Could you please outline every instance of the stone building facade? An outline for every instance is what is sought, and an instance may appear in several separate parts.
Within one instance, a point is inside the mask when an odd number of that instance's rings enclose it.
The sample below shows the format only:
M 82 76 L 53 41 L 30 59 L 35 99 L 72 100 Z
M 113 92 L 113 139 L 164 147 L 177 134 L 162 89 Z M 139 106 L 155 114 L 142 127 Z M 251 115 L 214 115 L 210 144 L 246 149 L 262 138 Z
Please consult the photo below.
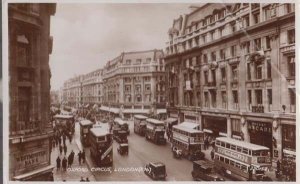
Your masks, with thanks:
M 62 103 L 64 106 L 68 106 L 72 107 L 77 108 L 81 106 L 83 100 L 82 97 L 82 83 L 83 77 L 84 76 L 80 75 L 67 80 L 64 84 L 62 90 L 63 91 L 62 93 L 63 99 Z
M 101 105 L 103 98 L 103 93 L 102 88 L 103 82 L 102 77 L 103 73 L 102 69 L 98 69 L 98 70 L 93 71 L 82 76 L 82 101 L 83 105 L 88 106 L 92 105 L 97 104 Z
M 255 3 L 215 4 L 207 3 L 188 14 L 175 19 L 172 26 L 169 30 L 169 41 L 167 45 L 165 58 L 167 81 L 167 97 L 168 105 L 167 110 L 168 116 L 178 118 L 180 122 L 187 121 L 199 123 L 203 131 L 214 137 L 225 136 L 268 147 L 274 162 L 278 159 L 288 156 L 296 157 L 296 120 L 295 69 L 295 4 L 261 4 Z
M 133 114 L 159 115 L 165 113 L 165 78 L 163 54 L 163 50 L 151 50 L 149 51 L 126 52 L 121 54 L 113 60 L 107 62 L 103 70 L 104 71 L 103 78 L 103 90 L 104 94 L 103 105 L 100 110 L 111 112 L 127 119 L 132 118 Z
M 9 54 L 9 76 L 10 74 L 9 86 L 9 179 L 23 181 L 48 180 L 52 179 L 51 175 L 53 167 L 50 162 L 51 145 L 50 141 L 53 134 L 52 125 L 50 122 L 50 82 L 51 74 L 49 66 L 49 55 L 52 51 L 52 44 L 53 40 L 50 34 L 50 17 L 55 14 L 56 8 L 56 4 L 41 4 L 19 3 L 13 4 L 9 3 L 8 8 Z

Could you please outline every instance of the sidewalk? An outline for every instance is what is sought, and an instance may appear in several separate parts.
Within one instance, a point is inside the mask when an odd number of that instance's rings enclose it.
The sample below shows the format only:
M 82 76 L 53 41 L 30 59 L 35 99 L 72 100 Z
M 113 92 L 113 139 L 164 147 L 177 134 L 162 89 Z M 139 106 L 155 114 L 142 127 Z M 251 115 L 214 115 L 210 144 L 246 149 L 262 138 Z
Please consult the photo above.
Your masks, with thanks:
M 86 163 L 79 165 L 78 157 L 77 155 L 79 151 L 79 147 L 78 147 L 76 142 L 78 139 L 75 134 L 74 137 L 71 143 L 71 145 L 68 139 L 66 141 L 67 148 L 66 159 L 72 150 L 75 152 L 74 160 L 71 168 L 68 168 L 67 171 L 59 170 L 57 172 L 56 163 L 57 156 L 60 156 L 61 161 L 65 157 L 64 152 L 60 155 L 59 151 L 59 147 L 57 146 L 54 148 L 52 148 L 51 157 L 51 163 L 56 166 L 55 167 L 54 172 L 53 170 L 54 181 L 80 181 L 81 177 L 85 178 L 84 179 L 84 180 L 88 177 L 90 181 L 96 181 L 94 176 L 92 174 Z

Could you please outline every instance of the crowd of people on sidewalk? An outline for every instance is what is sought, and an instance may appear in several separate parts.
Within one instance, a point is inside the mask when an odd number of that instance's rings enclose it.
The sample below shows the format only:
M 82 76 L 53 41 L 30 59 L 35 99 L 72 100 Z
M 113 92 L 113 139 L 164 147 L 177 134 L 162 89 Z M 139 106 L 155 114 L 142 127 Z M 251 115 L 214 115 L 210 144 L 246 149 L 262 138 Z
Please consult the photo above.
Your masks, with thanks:
M 275 173 L 276 171 L 276 178 L 286 181 L 296 181 L 296 164 L 294 159 L 290 158 L 284 158 L 280 161 L 279 159 L 277 162 L 277 167 Z

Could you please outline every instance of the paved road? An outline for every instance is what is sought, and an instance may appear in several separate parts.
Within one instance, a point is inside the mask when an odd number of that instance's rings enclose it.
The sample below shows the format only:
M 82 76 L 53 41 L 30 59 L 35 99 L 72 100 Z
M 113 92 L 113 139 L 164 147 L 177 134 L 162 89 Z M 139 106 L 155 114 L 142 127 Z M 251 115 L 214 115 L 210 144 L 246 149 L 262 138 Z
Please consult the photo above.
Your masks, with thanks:
M 166 164 L 167 174 L 167 181 L 191 181 L 192 179 L 191 173 L 192 169 L 192 162 L 185 159 L 178 160 L 173 157 L 170 147 L 170 144 L 164 145 L 157 145 L 153 143 L 148 141 L 143 137 L 138 135 L 133 132 L 133 122 L 130 122 L 130 135 L 128 136 L 129 146 L 129 152 L 128 156 L 121 156 L 117 151 L 118 143 L 114 141 L 113 148 L 113 156 L 114 162 L 112 172 L 106 172 L 102 171 L 94 172 L 93 173 L 97 181 L 111 181 L 109 180 L 118 181 L 152 181 L 149 177 L 142 172 L 120 172 L 114 171 L 114 169 L 123 168 L 137 168 L 144 167 L 148 163 L 152 161 L 160 161 Z M 97 166 L 93 164 L 92 160 L 88 157 L 89 167 L 92 168 L 96 168 Z M 76 125 L 76 134 L 80 133 L 79 132 L 79 127 L 80 126 Z M 106 128 L 108 128 L 108 124 L 101 124 Z M 87 156 L 89 156 L 89 149 L 86 150 Z M 76 142 L 80 144 L 80 140 Z

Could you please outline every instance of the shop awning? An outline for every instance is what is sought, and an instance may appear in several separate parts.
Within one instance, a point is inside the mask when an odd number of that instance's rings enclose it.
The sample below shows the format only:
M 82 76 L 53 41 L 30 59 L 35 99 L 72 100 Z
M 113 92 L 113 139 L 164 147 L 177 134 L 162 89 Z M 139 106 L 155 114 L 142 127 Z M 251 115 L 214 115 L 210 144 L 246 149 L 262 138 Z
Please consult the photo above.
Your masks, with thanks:
M 100 110 L 104 111 L 108 111 L 109 108 L 105 106 L 101 106 L 100 109 Z
M 213 131 L 209 129 L 203 129 L 203 132 L 209 133 L 213 133 Z
M 157 109 L 157 114 L 162 114 L 166 113 L 166 109 Z
M 179 120 L 176 118 L 168 118 L 164 121 L 167 123 L 171 123 Z
M 117 114 L 119 113 L 119 108 L 109 108 L 109 111 L 114 113 Z
M 48 172 L 52 172 L 52 171 L 54 168 L 54 166 L 50 165 L 51 166 L 44 167 L 30 172 L 20 175 L 14 177 L 14 179 L 18 181 L 22 181 L 27 180 L 34 177 Z

